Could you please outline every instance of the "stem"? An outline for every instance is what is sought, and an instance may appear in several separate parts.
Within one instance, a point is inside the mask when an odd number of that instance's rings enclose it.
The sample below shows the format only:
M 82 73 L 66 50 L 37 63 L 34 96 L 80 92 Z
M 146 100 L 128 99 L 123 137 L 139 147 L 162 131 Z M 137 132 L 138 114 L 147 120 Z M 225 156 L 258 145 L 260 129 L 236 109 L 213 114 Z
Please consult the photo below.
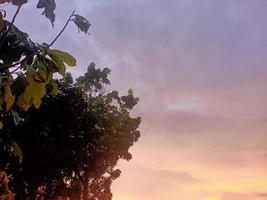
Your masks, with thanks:
M 23 63 L 23 62 L 27 61 L 28 58 L 27 57 L 25 58 L 20 61 L 6 67 L 1 68 L 0 71 L 2 72 L 8 69 L 16 66 Z
M 10 25 L 8 28 L 8 29 L 5 33 L 2 39 L 2 40 L 1 44 L 3 42 L 10 31 L 14 24 L 16 18 L 22 6 L 21 4 L 20 7 L 19 5 L 16 11 L 15 15 L 14 15 Z
M 13 74 L 21 68 L 21 66 L 18 67 L 14 70 L 9 73 Z
M 57 40 L 62 34 L 65 30 L 71 20 L 72 17 L 74 16 L 75 10 L 74 10 L 67 21 L 62 29 L 56 37 L 49 45 L 48 47 L 51 47 Z

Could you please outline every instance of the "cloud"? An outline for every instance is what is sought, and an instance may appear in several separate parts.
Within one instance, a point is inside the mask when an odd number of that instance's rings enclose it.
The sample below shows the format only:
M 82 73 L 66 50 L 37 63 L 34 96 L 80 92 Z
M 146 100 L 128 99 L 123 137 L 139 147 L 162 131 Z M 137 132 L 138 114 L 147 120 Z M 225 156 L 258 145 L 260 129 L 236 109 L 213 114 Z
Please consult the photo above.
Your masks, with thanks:
M 29 32 L 33 40 L 38 42 L 51 41 L 59 31 L 72 10 L 77 8 L 77 12 L 87 17 L 92 24 L 89 36 L 78 34 L 75 25 L 70 25 L 54 47 L 68 51 L 77 57 L 79 66 L 71 71 L 77 76 L 85 71 L 88 64 L 93 61 L 102 67 L 111 67 L 112 88 L 125 92 L 131 87 L 140 100 L 136 113 L 144 118 L 141 126 L 142 136 L 138 144 L 132 149 L 134 158 L 130 164 L 121 166 L 123 173 L 116 186 L 116 193 L 135 199 L 145 200 L 170 199 L 196 200 L 214 195 L 203 189 L 196 189 L 193 185 L 208 183 L 212 186 L 222 183 L 233 186 L 238 185 L 243 189 L 254 191 L 265 184 L 263 179 L 266 175 L 266 147 L 267 113 L 266 109 L 267 93 L 266 83 L 267 43 L 266 12 L 267 4 L 265 0 L 252 1 L 248 0 L 179 0 L 143 0 L 127 1 L 123 0 L 71 1 L 67 4 L 62 0 L 58 0 L 56 28 L 51 28 L 50 22 L 41 15 L 41 11 L 34 9 L 35 3 L 31 2 L 23 7 L 15 24 Z M 233 193 L 229 192 L 223 195 L 224 200 L 261 200 L 265 197 L 255 193 Z
M 146 166 L 137 166 L 136 165 L 127 168 L 127 174 L 122 173 L 121 180 L 127 180 L 127 184 L 123 185 L 120 185 L 118 195 L 127 194 L 136 198 L 154 199 L 158 199 L 164 194 L 168 191 L 176 191 L 178 187 L 181 190 L 192 187 L 192 186 L 197 185 L 202 183 L 202 180 L 194 177 L 188 172 L 184 171 L 164 170 L 160 170 L 155 168 L 151 166 L 150 168 Z M 115 190 L 117 189 L 115 185 Z
M 260 193 L 262 194 L 258 194 L 258 196 L 266 198 L 264 199 L 266 200 L 267 198 L 267 193 Z

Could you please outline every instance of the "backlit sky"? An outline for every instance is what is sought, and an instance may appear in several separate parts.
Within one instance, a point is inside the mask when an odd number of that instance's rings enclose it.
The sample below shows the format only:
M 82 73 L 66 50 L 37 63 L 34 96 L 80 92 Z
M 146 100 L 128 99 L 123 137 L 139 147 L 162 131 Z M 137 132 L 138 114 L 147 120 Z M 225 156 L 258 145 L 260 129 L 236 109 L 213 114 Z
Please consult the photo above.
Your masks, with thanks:
M 267 0 L 261 0 L 64 0 L 58 0 L 56 28 L 52 29 L 49 21 L 40 16 L 40 11 L 32 8 L 36 2 L 32 0 L 30 4 L 24 6 L 16 23 L 19 27 L 24 26 L 34 41 L 51 41 L 55 36 L 73 9 L 88 18 L 92 24 L 90 37 L 78 33 L 76 27 L 70 26 L 55 46 L 68 51 L 75 55 L 79 61 L 79 66 L 72 71 L 76 76 L 85 71 L 88 64 L 93 61 L 99 66 L 112 68 L 112 87 L 124 93 L 131 87 L 141 100 L 134 113 L 143 117 L 143 122 L 140 128 L 142 136 L 138 143 L 131 149 L 134 158 L 129 162 L 121 162 L 118 167 L 122 170 L 122 175 L 113 185 L 114 200 L 267 200 L 267 49 Z

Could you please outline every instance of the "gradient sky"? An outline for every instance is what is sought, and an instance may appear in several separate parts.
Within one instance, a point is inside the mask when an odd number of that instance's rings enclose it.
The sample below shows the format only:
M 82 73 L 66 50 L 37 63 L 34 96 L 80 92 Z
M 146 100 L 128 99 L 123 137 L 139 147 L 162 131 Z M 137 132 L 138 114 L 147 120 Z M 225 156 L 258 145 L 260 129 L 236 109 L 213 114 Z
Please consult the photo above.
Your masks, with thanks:
M 133 158 L 130 162 L 120 162 L 118 166 L 123 171 L 121 177 L 113 184 L 114 200 L 267 200 L 267 194 L 267 78 L 267 0 L 93 0 L 58 0 L 56 28 L 52 29 L 48 21 L 40 16 L 40 11 L 33 9 L 34 1 L 23 7 L 16 24 L 29 32 L 34 41 L 51 41 L 55 36 L 73 9 L 87 17 L 92 24 L 90 36 L 78 35 L 76 27 L 70 26 L 55 46 L 68 51 L 75 55 L 79 61 L 79 66 L 72 71 L 76 76 L 85 71 L 88 64 L 93 61 L 99 66 L 112 68 L 112 87 L 124 93 L 131 87 L 141 100 L 134 114 L 142 116 L 143 122 L 140 128 L 142 136 L 138 143 L 132 148 Z

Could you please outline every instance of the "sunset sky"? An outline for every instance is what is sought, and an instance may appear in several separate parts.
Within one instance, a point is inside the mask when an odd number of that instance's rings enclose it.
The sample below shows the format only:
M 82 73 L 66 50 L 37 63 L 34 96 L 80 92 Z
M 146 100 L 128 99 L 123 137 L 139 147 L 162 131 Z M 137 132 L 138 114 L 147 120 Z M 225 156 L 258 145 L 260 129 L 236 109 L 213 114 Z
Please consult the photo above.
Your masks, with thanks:
M 22 8 L 16 24 L 30 34 L 33 41 L 50 42 L 62 27 L 73 9 L 88 18 L 92 24 L 90 35 L 78 34 L 75 26 L 71 25 L 54 46 L 65 50 L 76 56 L 79 66 L 72 70 L 74 76 L 82 74 L 90 62 L 94 62 L 100 67 L 109 67 L 111 71 L 112 88 L 118 89 L 124 95 L 130 87 L 140 98 L 140 102 L 133 114 L 141 116 L 143 120 L 140 130 L 142 135 L 139 141 L 131 149 L 134 158 L 129 162 L 120 162 L 118 168 L 122 170 L 122 175 L 113 185 L 114 200 L 267 200 L 267 25 L 267 0 L 57 0 L 57 19 L 53 30 L 49 21 L 40 15 L 41 11 L 33 8 L 37 3 L 33 0 Z

